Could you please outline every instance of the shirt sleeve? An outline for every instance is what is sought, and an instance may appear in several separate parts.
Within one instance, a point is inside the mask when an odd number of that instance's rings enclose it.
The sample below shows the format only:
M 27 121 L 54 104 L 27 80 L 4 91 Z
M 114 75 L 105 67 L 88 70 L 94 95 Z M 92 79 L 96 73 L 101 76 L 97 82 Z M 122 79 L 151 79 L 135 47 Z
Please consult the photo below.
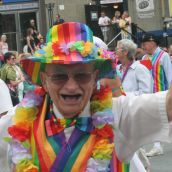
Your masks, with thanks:
M 165 52 L 162 57 L 160 61 L 161 65 L 162 64 L 167 80 L 169 88 L 172 81 L 172 64 L 171 63 L 170 56 L 168 55 L 169 54 Z
M 9 147 L 8 143 L 4 141 L 5 136 L 6 137 L 9 137 L 8 131 L 8 127 L 12 124 L 12 119 L 15 109 L 16 108 L 12 108 L 8 113 L 0 118 L 0 167 L 1 167 L 0 171 L 7 172 L 11 172 L 10 167 L 10 162 L 8 158 L 8 153 Z
M 115 124 L 114 122 L 115 130 L 115 141 L 116 151 L 119 158 L 123 161 L 129 161 L 138 148 L 146 144 L 152 143 L 156 141 L 169 142 L 170 126 L 167 118 L 166 109 L 166 92 L 159 92 L 154 94 L 143 94 L 140 96 L 122 96 L 118 98 L 113 98 L 113 111 L 115 119 Z
M 12 103 L 11 98 L 8 87 L 7 86 L 1 79 L 0 81 L 0 95 L 1 99 L 0 104 L 0 114 L 1 114 L 8 111 L 9 109 L 13 107 Z

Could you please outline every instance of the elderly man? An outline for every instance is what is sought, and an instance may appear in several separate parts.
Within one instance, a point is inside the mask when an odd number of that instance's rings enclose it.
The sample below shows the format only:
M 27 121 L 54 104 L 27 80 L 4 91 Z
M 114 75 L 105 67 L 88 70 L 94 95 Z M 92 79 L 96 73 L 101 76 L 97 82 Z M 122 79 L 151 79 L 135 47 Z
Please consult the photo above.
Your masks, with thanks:
M 142 46 L 146 54 L 147 55 L 143 56 L 143 60 L 146 60 L 151 62 L 152 66 L 151 73 L 152 73 L 153 81 L 153 92 L 165 91 L 166 90 L 169 88 L 172 81 L 172 68 L 169 54 L 163 50 L 157 45 L 159 45 L 159 41 L 157 37 L 155 35 L 148 33 L 144 35 L 143 34 L 142 42 Z M 153 148 L 147 154 L 149 157 L 163 154 L 163 148 L 160 143 L 161 142 L 155 142 Z
M 28 74 L 32 77 L 32 81 L 38 84 L 42 83 L 44 90 L 39 87 L 27 94 L 23 100 L 17 107 L 13 119 L 13 124 L 7 129 L 11 137 L 6 140 L 10 143 L 9 156 L 11 167 L 14 171 L 31 171 L 53 172 L 72 171 L 76 172 L 87 171 L 119 171 L 124 168 L 115 156 L 114 145 L 114 139 L 116 143 L 116 152 L 121 160 L 129 160 L 135 151 L 142 145 L 156 140 L 163 141 L 169 141 L 170 128 L 169 123 L 172 119 L 172 88 L 167 92 L 162 92 L 151 95 L 148 94 L 136 97 L 127 97 L 112 98 L 111 89 L 101 87 L 99 91 L 96 86 L 97 80 L 102 78 L 111 72 L 113 67 L 111 59 L 108 53 L 97 47 L 94 44 L 91 30 L 85 24 L 71 22 L 53 26 L 49 31 L 47 37 L 47 44 L 42 50 L 38 50 L 32 58 L 23 61 L 23 66 Z M 2 127 L 5 130 L 9 124 L 4 117 Z M 114 137 L 114 127 L 116 132 Z

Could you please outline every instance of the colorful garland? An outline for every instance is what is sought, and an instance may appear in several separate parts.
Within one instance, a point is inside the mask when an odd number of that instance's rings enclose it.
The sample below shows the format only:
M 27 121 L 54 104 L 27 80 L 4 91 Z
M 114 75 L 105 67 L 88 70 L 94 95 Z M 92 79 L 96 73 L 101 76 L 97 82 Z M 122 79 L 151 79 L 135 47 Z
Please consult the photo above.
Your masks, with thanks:
M 59 44 L 58 42 L 48 42 L 46 46 L 39 50 L 35 52 L 35 57 L 39 57 L 43 56 L 45 61 L 45 59 L 47 59 L 46 61 L 48 62 L 52 60 L 54 59 L 52 58 L 59 56 L 57 57 L 63 56 L 67 56 L 71 53 L 79 53 L 83 58 L 96 59 L 109 59 L 109 58 L 113 59 L 114 57 L 114 53 L 106 50 L 104 50 L 98 47 L 92 42 L 86 41 L 88 42 L 81 41 L 77 41 L 75 42 L 71 42 L 66 44 L 64 43 Z
M 34 90 L 27 93 L 21 104 L 19 104 L 16 110 L 16 113 L 13 119 L 14 123 L 11 127 L 9 127 L 8 131 L 12 138 L 5 138 L 10 143 L 13 154 L 12 157 L 12 161 L 16 168 L 16 172 L 38 172 L 39 168 L 33 162 L 31 150 L 31 146 L 32 138 L 33 123 L 36 118 L 38 111 L 37 107 L 42 103 L 43 98 L 45 94 L 44 90 L 40 87 Z M 93 124 L 95 128 L 91 133 L 98 136 L 92 152 L 91 158 L 89 159 L 86 170 L 88 172 L 94 171 L 94 169 L 98 170 L 107 169 L 109 172 L 109 166 L 112 156 L 114 149 L 114 142 L 113 144 L 114 135 L 112 125 L 113 127 L 113 117 L 111 109 L 112 105 L 112 91 L 108 88 L 102 88 L 92 97 L 91 104 L 91 108 Z

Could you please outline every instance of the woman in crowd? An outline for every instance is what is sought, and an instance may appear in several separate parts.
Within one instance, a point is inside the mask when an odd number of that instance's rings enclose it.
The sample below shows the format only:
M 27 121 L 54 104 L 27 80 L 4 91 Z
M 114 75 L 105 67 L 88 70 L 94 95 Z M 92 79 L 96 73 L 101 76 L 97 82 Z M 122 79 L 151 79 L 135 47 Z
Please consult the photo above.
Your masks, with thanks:
M 30 53 L 32 55 L 33 55 L 36 49 L 36 48 L 33 36 L 32 36 L 34 31 L 33 30 L 32 28 L 28 28 L 27 31 L 27 35 L 26 39 L 27 43 L 27 49 L 28 47 L 27 52 Z
M 6 42 L 7 40 L 7 38 L 5 34 L 4 33 L 1 37 L 0 44 L 0 59 L 1 63 L 0 61 L 0 67 L 2 63 L 3 65 L 4 59 L 4 55 L 7 51 L 8 53 L 8 43 Z
M 15 60 L 16 58 L 14 54 L 10 52 L 6 52 L 8 53 L 5 53 L 4 58 L 4 62 L 6 63 L 2 66 L 1 73 L 1 79 L 4 80 L 10 90 L 10 93 L 12 101 L 14 106 L 19 103 L 18 92 L 18 85 L 25 80 L 22 78 L 18 78 L 16 72 L 15 68 L 14 70 Z

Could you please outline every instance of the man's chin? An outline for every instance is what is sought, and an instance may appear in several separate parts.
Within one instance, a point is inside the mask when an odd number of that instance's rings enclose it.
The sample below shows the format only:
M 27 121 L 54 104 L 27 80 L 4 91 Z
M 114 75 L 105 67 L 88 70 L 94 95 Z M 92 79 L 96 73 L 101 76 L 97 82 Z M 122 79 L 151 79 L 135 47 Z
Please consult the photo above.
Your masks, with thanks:
M 67 108 L 62 110 L 62 115 L 66 118 L 71 118 L 75 117 L 79 114 L 81 113 L 81 109 L 76 108 L 78 109 L 71 108 Z

